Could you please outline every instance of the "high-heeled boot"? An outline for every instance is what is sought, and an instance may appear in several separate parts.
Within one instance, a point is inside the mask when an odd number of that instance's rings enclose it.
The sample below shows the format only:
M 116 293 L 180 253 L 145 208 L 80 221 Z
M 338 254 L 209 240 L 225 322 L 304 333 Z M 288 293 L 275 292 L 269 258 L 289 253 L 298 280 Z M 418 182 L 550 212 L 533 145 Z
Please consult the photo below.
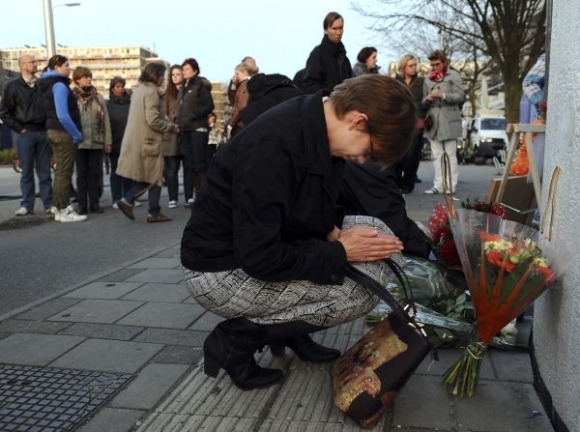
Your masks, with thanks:
M 282 357 L 285 353 L 285 346 L 290 347 L 300 359 L 307 362 L 328 362 L 340 357 L 341 353 L 339 350 L 325 347 L 313 341 L 307 333 L 323 330 L 324 327 L 317 326 L 301 321 L 292 322 L 263 326 L 261 327 L 267 328 L 268 334 L 272 339 L 269 344 L 272 355 L 276 357 Z
M 220 368 L 224 369 L 237 387 L 243 390 L 248 390 L 270 386 L 283 378 L 282 370 L 258 367 L 253 354 L 266 344 L 260 338 L 260 326 L 244 318 L 236 318 L 219 323 L 206 339 L 204 343 L 204 372 L 211 377 L 216 377 Z

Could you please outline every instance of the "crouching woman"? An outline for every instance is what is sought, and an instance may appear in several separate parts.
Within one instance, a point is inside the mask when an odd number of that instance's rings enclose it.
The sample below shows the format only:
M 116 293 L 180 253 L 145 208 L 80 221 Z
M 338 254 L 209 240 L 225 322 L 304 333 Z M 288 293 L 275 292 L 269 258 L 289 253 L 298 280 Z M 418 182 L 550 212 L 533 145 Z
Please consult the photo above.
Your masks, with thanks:
M 225 318 L 209 335 L 204 344 L 204 366 L 206 374 L 214 377 L 222 367 L 240 389 L 250 389 L 269 386 L 284 377 L 281 370 L 258 367 L 253 353 L 269 344 L 274 355 L 283 355 L 285 345 L 304 361 L 322 362 L 336 359 L 341 352 L 316 344 L 307 334 L 357 319 L 371 310 L 379 300 L 343 274 L 346 262 L 356 262 L 369 274 L 384 283 L 395 277 L 382 259 L 389 257 L 401 259 L 402 244 L 381 221 L 368 217 L 347 217 L 342 230 L 336 226 L 334 205 L 340 190 L 345 160 L 353 160 L 361 163 L 371 158 L 388 165 L 401 158 L 407 151 L 415 130 L 416 110 L 409 91 L 390 77 L 377 75 L 364 75 L 339 84 L 330 95 L 323 93 L 300 96 L 273 108 L 246 127 L 230 142 L 219 148 L 209 169 L 207 180 L 183 234 L 181 256 L 188 284 L 196 301 L 205 308 Z

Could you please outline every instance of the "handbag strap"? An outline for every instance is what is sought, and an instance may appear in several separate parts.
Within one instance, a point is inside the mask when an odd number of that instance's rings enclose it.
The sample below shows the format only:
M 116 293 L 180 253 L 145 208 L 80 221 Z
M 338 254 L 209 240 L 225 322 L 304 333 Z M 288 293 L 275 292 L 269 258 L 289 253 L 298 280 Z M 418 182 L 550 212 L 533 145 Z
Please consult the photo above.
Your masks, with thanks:
M 382 300 L 398 315 L 405 321 L 410 323 L 417 327 L 419 327 L 411 316 L 403 308 L 387 289 L 381 284 L 349 263 L 347 263 L 345 270 L 345 275 L 366 288 L 367 290 L 376 295 Z M 385 261 L 399 280 L 403 288 L 404 293 L 414 314 L 417 313 L 411 291 L 403 277 L 404 273 L 400 267 L 390 259 L 386 259 Z M 407 290 L 411 293 L 409 297 Z

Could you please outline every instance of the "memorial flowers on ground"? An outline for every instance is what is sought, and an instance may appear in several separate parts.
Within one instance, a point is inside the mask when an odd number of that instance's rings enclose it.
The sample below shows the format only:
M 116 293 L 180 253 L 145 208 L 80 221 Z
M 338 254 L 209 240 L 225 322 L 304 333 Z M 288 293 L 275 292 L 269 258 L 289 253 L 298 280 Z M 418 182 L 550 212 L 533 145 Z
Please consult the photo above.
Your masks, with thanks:
M 447 370 L 442 381 L 451 386 L 453 394 L 470 397 L 474 395 L 484 354 L 488 344 L 495 335 L 513 319 L 519 315 L 555 281 L 557 273 L 546 251 L 541 249 L 543 241 L 537 230 L 519 223 L 503 219 L 499 216 L 491 213 L 476 212 L 465 209 L 459 209 L 454 211 L 455 217 L 450 219 L 450 225 L 474 306 L 476 317 L 476 334 L 461 357 Z

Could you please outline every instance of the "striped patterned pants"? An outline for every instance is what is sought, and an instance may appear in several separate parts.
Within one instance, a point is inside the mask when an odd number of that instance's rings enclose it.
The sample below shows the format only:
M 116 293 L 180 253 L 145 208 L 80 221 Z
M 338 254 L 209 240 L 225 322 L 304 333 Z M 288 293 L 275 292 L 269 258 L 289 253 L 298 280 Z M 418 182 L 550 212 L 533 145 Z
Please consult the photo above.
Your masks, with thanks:
M 352 321 L 364 315 L 374 308 L 379 301 L 378 297 L 371 294 L 362 286 L 346 277 L 341 285 L 323 285 L 304 280 L 296 280 L 280 282 L 267 282 L 251 277 L 240 269 L 209 273 L 201 273 L 184 269 L 187 282 L 195 300 L 206 309 L 228 319 L 239 317 L 244 317 L 257 324 L 274 324 L 300 320 L 321 327 L 331 327 Z M 388 265 L 381 261 L 353 264 L 359 269 L 384 285 L 398 281 Z M 367 216 L 349 216 L 344 219 L 343 230 L 355 226 L 375 226 L 381 233 L 393 235 L 391 231 L 381 220 Z M 404 266 L 404 258 L 400 253 L 391 256 L 399 265 Z

